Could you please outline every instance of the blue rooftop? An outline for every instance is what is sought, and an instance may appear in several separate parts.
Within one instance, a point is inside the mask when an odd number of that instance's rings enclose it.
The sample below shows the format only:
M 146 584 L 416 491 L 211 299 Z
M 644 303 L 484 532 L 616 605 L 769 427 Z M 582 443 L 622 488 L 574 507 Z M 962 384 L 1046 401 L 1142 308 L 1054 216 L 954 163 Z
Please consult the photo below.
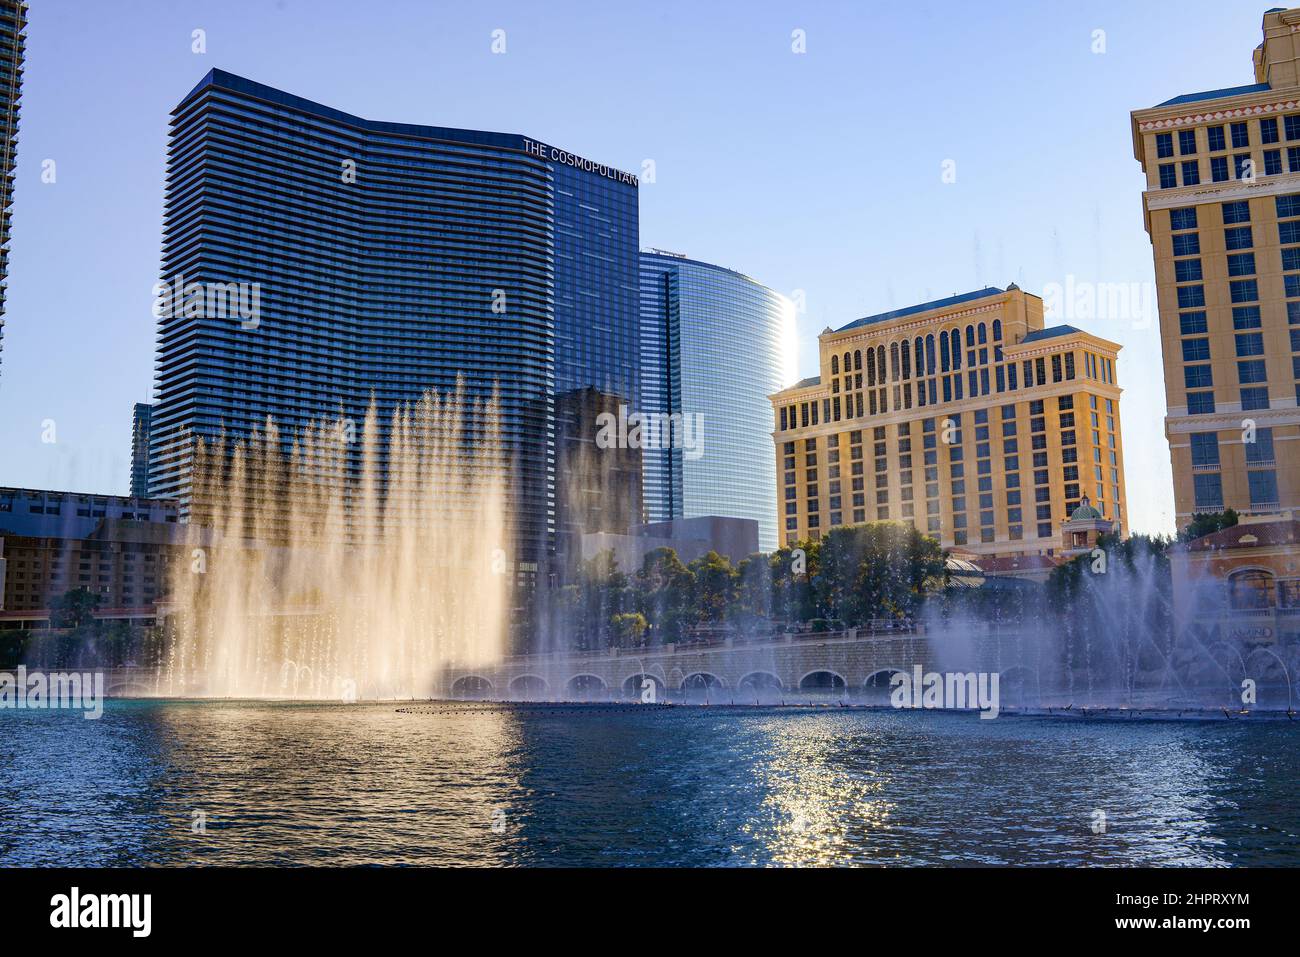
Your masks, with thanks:
M 1069 325 L 1059 325 L 1029 332 L 1020 342 L 1029 343 L 1082 332 L 1084 331 Z
M 1269 91 L 1271 87 L 1267 82 L 1249 85 L 1181 95 L 1156 105 L 1161 107 L 1229 97 L 1246 94 Z
M 802 379 L 790 388 L 798 389 L 816 385 L 819 385 L 821 380 L 820 375 Z
M 898 318 L 956 305 L 976 300 L 1004 294 L 1004 290 L 993 287 L 985 287 L 983 289 L 887 312 L 858 319 L 842 327 L 838 331 L 843 331 L 867 325 L 890 321 Z

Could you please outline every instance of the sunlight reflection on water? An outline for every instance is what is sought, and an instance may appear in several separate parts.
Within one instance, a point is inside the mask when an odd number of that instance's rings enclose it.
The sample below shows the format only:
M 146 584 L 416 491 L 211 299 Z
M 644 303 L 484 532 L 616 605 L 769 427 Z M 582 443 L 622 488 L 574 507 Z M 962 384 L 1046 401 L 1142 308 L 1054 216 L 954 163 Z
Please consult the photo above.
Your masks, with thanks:
M 805 865 L 892 864 L 1183 865 L 1300 864 L 1296 819 L 1297 727 L 1287 723 L 1089 723 L 1013 717 L 984 722 L 971 715 L 830 710 L 439 704 L 404 713 L 395 705 L 339 705 L 238 702 L 113 701 L 100 722 L 58 712 L 0 712 L 0 865 L 260 864 L 563 865 Z M 1098 810 L 1106 816 L 1104 833 L 1092 831 Z

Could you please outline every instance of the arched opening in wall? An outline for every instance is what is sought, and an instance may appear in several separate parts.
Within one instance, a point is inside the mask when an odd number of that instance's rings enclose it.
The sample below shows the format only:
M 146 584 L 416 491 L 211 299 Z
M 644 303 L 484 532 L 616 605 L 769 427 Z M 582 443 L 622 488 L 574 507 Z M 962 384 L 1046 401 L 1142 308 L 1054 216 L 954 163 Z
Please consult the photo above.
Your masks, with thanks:
M 492 696 L 493 686 L 490 680 L 484 677 L 476 675 L 465 675 L 455 680 L 452 685 L 451 692 L 452 698 L 458 700 L 485 700 Z
M 695 704 L 702 703 L 717 703 L 721 701 L 721 693 L 724 688 L 723 680 L 712 673 L 702 672 L 698 672 L 687 675 L 682 681 L 681 690 L 684 702 Z
M 590 674 L 578 674 L 569 679 L 566 685 L 566 696 L 567 700 L 586 701 L 604 700 L 607 696 L 608 690 L 603 679 L 596 675 Z
M 662 678 L 648 673 L 638 673 L 629 676 L 622 682 L 622 697 L 627 700 L 639 701 L 645 703 L 661 703 L 667 699 L 667 687 Z
M 526 674 L 518 676 L 511 680 L 508 687 L 510 698 L 514 700 L 532 701 L 543 700 L 549 698 L 549 684 L 545 679 L 537 675 Z
M 835 672 L 824 670 L 819 670 L 808 673 L 799 681 L 799 690 L 802 694 L 812 696 L 843 697 L 847 686 L 843 677 Z
M 1253 611 L 1265 611 L 1273 607 L 1275 600 L 1273 575 L 1264 569 L 1251 569 L 1236 570 L 1228 576 L 1229 603 L 1232 610 L 1248 612 Z
M 893 675 L 905 673 L 900 669 L 890 667 L 878 670 L 867 677 L 863 686 L 863 694 L 865 703 L 873 705 L 890 705 Z
M 736 700 L 739 702 L 759 704 L 778 704 L 784 699 L 783 686 L 779 678 L 770 672 L 757 671 L 744 675 L 737 684 Z
M 1245 675 L 1255 682 L 1256 701 L 1251 707 L 1261 710 L 1286 711 L 1295 707 L 1293 683 L 1294 678 L 1272 649 L 1259 647 L 1245 657 Z

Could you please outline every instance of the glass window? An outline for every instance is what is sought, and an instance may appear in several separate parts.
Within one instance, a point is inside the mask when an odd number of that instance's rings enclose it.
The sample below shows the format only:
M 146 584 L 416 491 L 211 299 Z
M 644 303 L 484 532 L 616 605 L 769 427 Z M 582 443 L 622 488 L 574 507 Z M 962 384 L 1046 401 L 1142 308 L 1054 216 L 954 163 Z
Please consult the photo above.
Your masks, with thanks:
M 1245 442 L 1246 458 L 1248 465 L 1271 465 L 1274 461 L 1274 450 L 1272 428 L 1260 428 L 1255 431 L 1253 442 Z
M 1267 387 L 1251 387 L 1240 389 L 1241 406 L 1243 411 L 1264 410 L 1270 407 Z
M 1254 253 L 1240 253 L 1227 256 L 1228 276 L 1250 276 L 1256 273 Z
M 1229 576 L 1228 585 L 1230 606 L 1236 610 L 1260 610 L 1271 608 L 1274 603 L 1274 577 L 1269 572 L 1259 569 L 1246 569 L 1234 572 Z
M 1234 329 L 1249 329 L 1260 328 L 1261 324 L 1260 308 L 1257 304 L 1253 306 L 1237 306 L 1232 309 Z
M 1264 354 L 1264 345 L 1262 333 L 1256 332 L 1240 333 L 1235 334 L 1236 353 L 1238 357 L 1260 356 Z
M 1267 381 L 1264 359 L 1238 362 L 1239 383 L 1244 384 L 1252 384 L 1263 383 Z
M 1300 217 L 1300 194 L 1287 194 L 1275 196 L 1275 206 L 1278 219 Z
M 1228 250 L 1248 249 L 1253 247 L 1252 231 L 1250 226 L 1225 228 L 1225 245 Z
M 1220 461 L 1217 433 L 1211 432 L 1191 434 L 1191 449 L 1192 465 L 1201 467 L 1218 466 Z
M 1226 202 L 1222 204 L 1223 220 L 1225 224 L 1236 224 L 1250 222 L 1250 215 L 1248 201 L 1242 201 Z
M 1189 389 L 1202 388 L 1209 388 L 1213 386 L 1211 366 L 1206 364 L 1204 365 L 1190 365 L 1184 367 L 1185 387 Z
M 1193 474 L 1195 506 L 1198 510 L 1213 511 L 1221 511 L 1223 507 L 1222 486 L 1222 475 L 1217 472 Z
M 1252 507 L 1275 507 L 1278 503 L 1276 472 L 1272 470 L 1248 472 L 1248 482 Z

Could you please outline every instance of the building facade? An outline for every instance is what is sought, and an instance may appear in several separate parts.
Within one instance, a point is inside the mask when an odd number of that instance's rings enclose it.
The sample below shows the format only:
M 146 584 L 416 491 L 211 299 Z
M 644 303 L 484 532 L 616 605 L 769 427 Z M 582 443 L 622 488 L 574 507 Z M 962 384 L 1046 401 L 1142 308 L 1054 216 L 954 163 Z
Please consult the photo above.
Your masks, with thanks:
M 9 246 L 16 152 L 25 50 L 25 32 L 27 21 L 27 4 L 21 0 L 0 0 L 0 346 L 2 348 L 5 304 L 5 280 L 8 274 Z
M 1117 376 L 1119 345 L 1070 326 L 1043 327 L 1043 301 L 1011 285 L 1005 290 L 990 288 L 868 317 L 820 335 L 820 375 L 772 395 L 781 545 L 814 540 L 833 527 L 882 520 L 907 522 L 947 546 L 976 556 L 1053 555 L 1061 548 L 1061 526 L 1085 500 L 1124 534 L 1128 532 Z
M 1259 664 L 1268 669 L 1280 657 L 1292 672 L 1300 663 L 1300 519 L 1272 520 L 1263 519 L 1232 526 L 1188 542 L 1175 545 L 1169 552 L 1173 592 L 1176 634 L 1200 649 L 1211 648 L 1225 641 L 1242 653 L 1244 667 L 1256 651 L 1263 651 Z
M 1167 404 L 1166 431 L 1170 445 L 1178 525 L 1186 525 L 1194 514 L 1234 509 L 1246 515 L 1281 517 L 1300 513 L 1300 199 L 1300 9 L 1271 9 L 1263 15 L 1263 41 L 1254 53 L 1254 85 L 1182 95 L 1132 114 L 1133 150 L 1147 177 L 1142 209 L 1154 254 Z
M 134 403 L 133 413 L 131 453 L 130 495 L 134 497 L 147 497 L 149 481 L 149 447 L 153 406 L 147 403 Z
M 656 250 L 641 253 L 641 349 L 643 373 L 641 411 L 684 417 L 693 449 L 683 441 L 666 448 L 644 449 L 644 491 L 647 519 L 652 522 L 711 516 L 749 518 L 758 521 L 760 549 L 770 551 L 777 547 L 775 476 L 770 457 L 770 394 L 794 382 L 793 304 L 788 298 L 736 271 Z
M 179 535 L 179 512 L 175 502 L 140 498 L 0 487 L 0 629 L 48 626 L 51 603 L 73 589 L 86 589 L 99 600 L 98 617 L 143 620 L 154 618 L 154 603 L 166 594 L 171 563 L 188 552 Z
M 519 545 L 519 569 L 532 572 L 553 553 L 557 522 L 556 395 L 589 386 L 630 400 L 639 390 L 637 177 L 519 135 L 369 121 L 215 69 L 173 110 L 168 158 L 161 290 L 174 300 L 159 311 L 156 393 L 150 439 L 150 492 L 180 501 L 184 516 L 203 512 L 191 483 L 195 440 L 220 434 L 242 437 L 273 416 L 286 440 L 313 420 L 363 419 L 373 396 L 385 433 L 392 408 L 432 388 L 449 395 L 462 383 L 468 402 L 496 399 L 510 483 L 507 493 Z M 482 435 L 484 422 L 467 406 L 463 418 L 469 435 Z

